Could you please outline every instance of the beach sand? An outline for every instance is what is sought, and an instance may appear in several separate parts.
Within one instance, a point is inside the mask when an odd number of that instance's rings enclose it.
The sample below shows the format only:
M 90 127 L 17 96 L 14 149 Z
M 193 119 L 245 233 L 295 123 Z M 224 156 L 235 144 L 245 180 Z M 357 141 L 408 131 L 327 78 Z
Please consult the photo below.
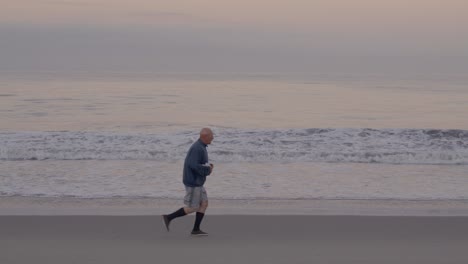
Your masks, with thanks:
M 211 234 L 207 237 L 189 237 L 194 218 L 193 215 L 178 219 L 172 223 L 170 232 L 166 231 L 159 216 L 92 216 L 88 215 L 74 216 L 0 216 L 0 264 L 27 263 L 101 263 L 105 264 L 130 263 L 340 263 L 455 263 L 468 264 L 468 217 L 406 216 L 311 216 L 287 215 L 283 216 L 263 215 L 207 215 L 201 227 Z

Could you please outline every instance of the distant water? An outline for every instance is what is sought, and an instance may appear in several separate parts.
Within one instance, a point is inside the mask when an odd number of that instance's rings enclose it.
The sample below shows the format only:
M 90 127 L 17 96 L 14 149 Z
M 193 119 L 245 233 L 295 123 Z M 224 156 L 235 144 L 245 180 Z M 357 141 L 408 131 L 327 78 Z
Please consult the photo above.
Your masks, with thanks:
M 399 78 L 380 76 L 327 75 L 285 76 L 272 74 L 232 75 L 210 75 L 178 74 L 129 76 L 119 74 L 103 76 L 80 74 L 66 77 L 45 73 L 32 76 L 2 74 L 0 82 L 0 196 L 139 197 L 177 198 L 184 194 L 181 183 L 182 161 L 188 148 L 197 138 L 197 131 L 205 125 L 215 130 L 215 140 L 209 148 L 210 158 L 216 165 L 215 174 L 208 182 L 211 197 L 225 199 L 468 199 L 468 80 L 459 76 L 423 76 Z

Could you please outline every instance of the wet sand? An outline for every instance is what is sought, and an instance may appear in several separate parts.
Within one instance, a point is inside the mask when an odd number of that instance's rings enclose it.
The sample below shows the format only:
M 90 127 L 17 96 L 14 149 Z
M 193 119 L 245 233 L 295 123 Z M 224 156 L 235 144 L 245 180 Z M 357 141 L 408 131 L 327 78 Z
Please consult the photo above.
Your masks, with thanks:
M 110 264 L 125 263 L 336 263 L 468 263 L 468 217 L 362 216 L 299 216 L 211 215 L 207 214 L 201 228 L 210 233 L 209 237 L 189 237 L 194 217 L 190 216 L 175 220 L 171 226 L 171 232 L 166 231 L 159 216 L 0 216 L 0 264 L 27 263 L 106 263 Z

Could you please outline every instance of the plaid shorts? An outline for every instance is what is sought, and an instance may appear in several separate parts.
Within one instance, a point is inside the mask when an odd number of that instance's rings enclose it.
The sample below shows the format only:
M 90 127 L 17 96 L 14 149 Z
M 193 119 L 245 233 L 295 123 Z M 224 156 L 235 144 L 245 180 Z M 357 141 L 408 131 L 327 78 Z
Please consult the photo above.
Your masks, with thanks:
M 184 204 L 191 208 L 196 208 L 200 207 L 200 206 L 203 201 L 208 201 L 207 193 L 204 187 L 203 186 L 199 187 L 189 187 L 185 186 L 186 192 L 186 194 L 184 198 Z

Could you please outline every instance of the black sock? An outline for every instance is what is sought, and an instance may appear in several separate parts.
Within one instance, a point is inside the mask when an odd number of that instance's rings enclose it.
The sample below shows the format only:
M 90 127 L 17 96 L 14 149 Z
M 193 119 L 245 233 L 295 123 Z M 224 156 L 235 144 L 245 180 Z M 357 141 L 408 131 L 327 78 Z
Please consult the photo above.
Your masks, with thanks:
M 168 215 L 168 217 L 169 221 L 173 220 L 175 218 L 185 216 L 186 214 L 184 210 L 184 208 L 180 208 L 180 209 L 176 211 L 171 214 Z
M 200 225 L 202 220 L 204 216 L 204 213 L 198 212 L 197 211 L 196 216 L 195 223 L 193 229 L 193 231 L 199 231 L 200 229 Z

